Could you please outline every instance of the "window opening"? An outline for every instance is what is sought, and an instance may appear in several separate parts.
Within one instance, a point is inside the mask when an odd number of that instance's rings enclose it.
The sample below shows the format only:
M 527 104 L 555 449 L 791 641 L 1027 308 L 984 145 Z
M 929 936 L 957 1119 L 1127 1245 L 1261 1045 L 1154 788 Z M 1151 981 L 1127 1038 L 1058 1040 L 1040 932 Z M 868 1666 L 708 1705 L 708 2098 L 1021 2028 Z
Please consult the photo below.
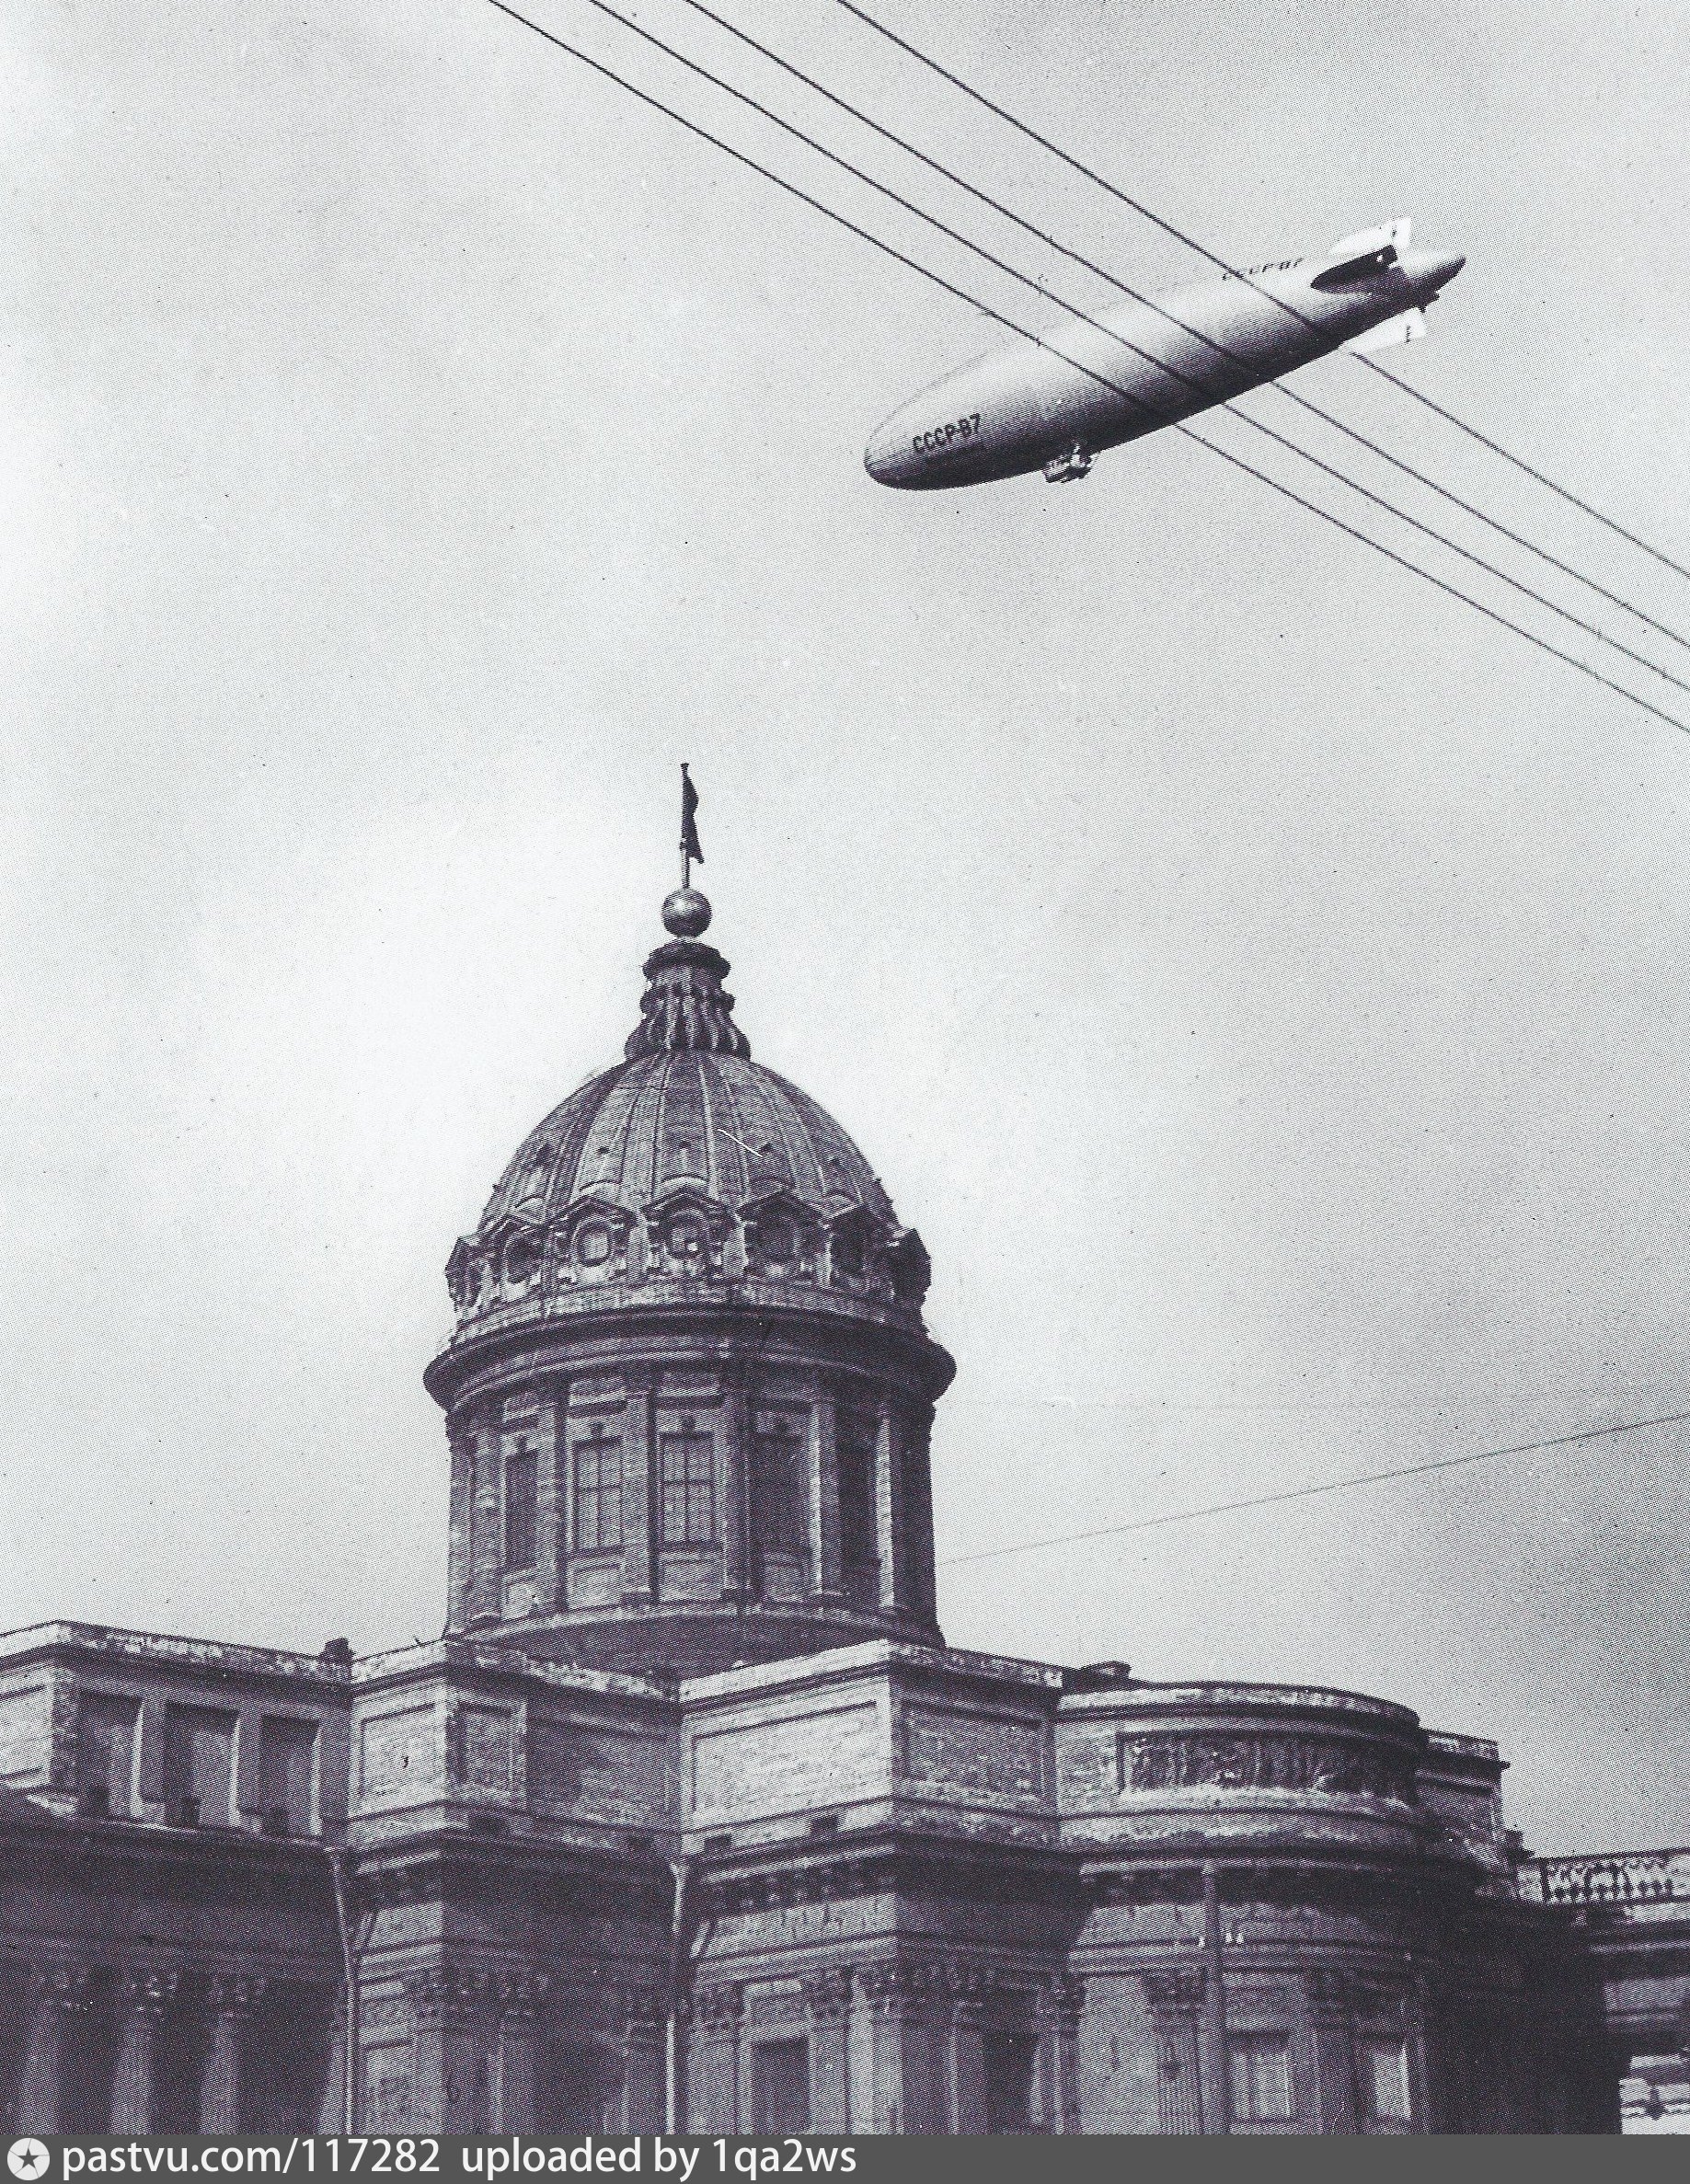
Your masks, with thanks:
M 305 1835 L 313 1832 L 313 1781 L 316 1725 L 314 1721 L 285 1718 L 265 1718 L 261 1724 L 259 1785 L 263 1831 L 273 1835 Z
M 684 1432 L 661 1438 L 661 1543 L 666 1546 L 708 1545 L 716 1542 L 715 1473 L 713 1443 L 708 1435 Z
M 761 2042 L 753 2048 L 753 2130 L 759 2135 L 774 2136 L 806 2131 L 810 2128 L 810 2043 L 806 2038 Z
M 802 1553 L 806 1543 L 803 1517 L 803 1447 L 790 1420 L 782 1419 L 774 1432 L 757 1437 L 754 1507 L 756 1539 L 765 1551 Z
M 576 1446 L 575 1544 L 577 1551 L 619 1548 L 623 1543 L 622 1478 L 620 1441 L 598 1438 Z M 595 1422 L 595 1436 L 603 1431 Z
M 1034 2097 L 1038 2044 L 1036 2037 L 1029 2033 L 987 2029 L 983 2039 L 986 2102 L 986 2130 L 991 2136 L 1027 2133 L 1035 2131 Z
M 1373 2039 L 1362 2041 L 1362 2084 L 1368 2098 L 1371 2116 L 1376 2121 L 1390 2123 L 1408 2122 L 1411 2113 L 1407 2052 L 1401 2040 Z
M 126 1817 L 132 1815 L 138 1704 L 134 1699 L 87 1695 L 81 1699 L 78 1725 L 78 1789 L 80 1809 L 90 1817 Z
M 1285 2121 L 1292 2116 L 1289 2037 L 1280 2033 L 1254 2033 L 1233 2036 L 1230 2044 L 1232 2112 L 1237 2121 Z
M 525 1436 L 507 1451 L 505 1461 L 505 1565 L 510 1569 L 528 1569 L 534 1568 L 536 1558 L 537 1513 L 537 1455 Z

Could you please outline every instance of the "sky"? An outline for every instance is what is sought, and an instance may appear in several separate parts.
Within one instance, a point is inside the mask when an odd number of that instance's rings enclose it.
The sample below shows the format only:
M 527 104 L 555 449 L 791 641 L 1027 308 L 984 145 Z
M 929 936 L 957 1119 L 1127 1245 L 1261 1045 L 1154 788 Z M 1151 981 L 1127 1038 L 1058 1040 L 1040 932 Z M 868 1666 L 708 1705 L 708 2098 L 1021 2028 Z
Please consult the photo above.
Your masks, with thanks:
M 1084 484 L 898 495 L 865 477 L 860 450 L 879 417 L 998 329 L 477 1 L 0 1 L 0 111 L 11 246 L 0 301 L 0 638 L 5 718 L 0 1194 L 14 1243 L 0 1263 L 0 1625 L 62 1616 L 314 1649 L 336 1633 L 365 1650 L 437 1634 L 444 1610 L 445 1443 L 420 1373 L 450 1326 L 443 1264 L 523 1133 L 627 1037 L 673 861 L 677 762 L 694 765 L 715 927 L 754 1051 L 840 1117 L 933 1253 L 929 1324 L 959 1360 L 934 1444 L 940 1558 L 1690 1408 L 1685 1332 L 1690 744 L 1679 734 L 1170 433 L 1104 456 Z M 1689 563 L 1690 247 L 1682 213 L 1690 14 L 1569 1 L 881 3 L 888 20 L 1235 264 L 1293 257 L 1397 213 L 1469 262 L 1393 370 Z M 1684 1843 L 1690 1777 L 1690 1427 L 1683 1426 L 940 1570 L 949 1639 L 1031 1659 L 1129 1659 L 1141 1675 L 1310 1681 L 1376 1692 L 1504 1748 L 1511 1818 L 1541 1852 Z M 926 75 L 824 0 L 726 0 L 736 20 L 1137 286 L 1192 278 L 1193 256 Z M 1303 389 L 1662 620 L 1690 630 L 1690 587 L 1342 357 L 1306 370 Z M 539 18 L 1000 308 L 1019 295 L 572 0 L 532 0 Z M 640 0 L 640 19 L 907 188 L 914 175 L 672 0 Z M 1011 235 L 930 182 L 924 198 L 997 246 Z M 1356 455 L 1357 473 L 1441 523 L 1450 512 Z M 1422 544 L 1426 561 L 1507 612 L 1511 596 Z M 1615 657 L 1523 606 L 1540 630 L 1594 665 Z M 1619 661 L 1618 673 L 1690 719 L 1690 698 Z

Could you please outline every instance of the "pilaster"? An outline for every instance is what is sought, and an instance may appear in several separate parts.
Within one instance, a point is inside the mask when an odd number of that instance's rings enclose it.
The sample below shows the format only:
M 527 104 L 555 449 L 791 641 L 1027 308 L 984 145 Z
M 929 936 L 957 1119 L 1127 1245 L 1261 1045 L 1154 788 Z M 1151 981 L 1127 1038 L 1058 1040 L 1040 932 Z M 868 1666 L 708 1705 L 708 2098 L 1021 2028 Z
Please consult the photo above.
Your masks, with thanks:
M 120 2035 L 112 2085 L 109 2128 L 114 2132 L 151 2133 L 155 2126 L 155 2060 L 158 2028 L 176 1994 L 178 1983 L 178 1974 L 132 1971 L 122 1975 L 119 1991 Z
M 404 1981 L 414 2028 L 413 2116 L 419 2131 L 455 2134 L 485 2132 L 490 2126 L 492 2060 L 489 2054 L 489 1983 L 487 1973 L 443 1965 L 415 1971 Z
M 948 2127 L 951 2134 L 968 2136 L 984 2135 L 990 2128 L 984 2048 L 984 2021 L 989 1982 L 981 1969 L 964 1963 L 947 1966 L 946 1981 L 950 2005 L 949 2064 L 947 2075 L 949 2100 Z
M 749 1368 L 737 1362 L 726 1368 L 723 1374 L 720 1531 L 723 1558 L 723 1594 L 730 1603 L 749 1600 L 752 1590 L 750 1505 L 750 1452 L 753 1434 L 752 1398 Z
M 808 1530 L 812 1546 L 811 1585 L 816 1593 L 829 1599 L 843 1598 L 836 1397 L 832 1384 L 822 1379 L 812 1406 L 809 1444 Z
M 17 2114 L 17 2131 L 44 2136 L 63 2131 L 65 2119 L 66 2022 L 72 2015 L 86 2012 L 91 2006 L 91 1971 L 84 1966 L 54 1965 L 33 1967 L 29 1976 L 27 2006 L 29 2014 Z
M 800 1984 L 810 2029 L 812 2102 L 811 2125 L 818 2132 L 845 2134 L 852 2130 L 849 2072 L 850 2014 L 853 1996 L 853 1975 L 849 1967 L 833 1967 L 809 1974 Z
M 566 1604 L 567 1516 L 568 1468 L 566 1457 L 568 1383 L 558 1383 L 545 1387 L 535 1428 L 536 1460 L 536 1521 L 535 1599 L 537 1612 L 550 1614 Z
M 469 1440 L 473 1452 L 471 1544 L 470 1621 L 502 1616 L 502 1506 L 499 1433 L 495 1420 L 486 1418 L 478 1420 Z
M 935 2017 L 937 1974 L 932 1967 L 909 1961 L 869 1965 L 859 1976 L 871 2012 L 873 2120 L 864 2126 L 878 2134 L 934 2135 L 944 2134 L 948 2121 L 941 2032 Z
M 228 2136 L 239 2133 L 243 2121 L 245 2063 L 245 2024 L 264 1996 L 265 1981 L 236 1975 L 215 1975 L 209 1983 L 206 2003 L 211 2032 L 200 2088 L 200 2131 L 204 2135 Z
M 1078 2029 L 1084 2006 L 1084 1983 L 1075 1976 L 1054 1974 L 1040 1996 L 1038 2014 L 1040 2063 L 1041 2126 L 1052 2133 L 1075 2133 L 1081 2131 L 1078 2077 Z
M 910 1595 L 909 1548 L 905 1522 L 901 1419 L 891 1401 L 882 1398 L 878 1412 L 875 1474 L 876 1477 L 877 1532 L 880 1570 L 880 1604 L 888 1609 L 908 1606 Z
M 648 1368 L 631 1368 L 625 1374 L 626 1403 L 622 1432 L 624 1552 L 622 1583 L 622 1600 L 634 1605 L 648 1604 L 656 1597 L 661 1485 L 658 1477 L 659 1457 L 655 1430 L 655 1373 Z
M 697 1988 L 693 1995 L 689 2127 L 697 2133 L 734 2133 L 740 2129 L 739 2046 L 744 1992 L 739 1983 L 729 1982 Z
M 937 1605 L 930 1461 L 931 1406 L 924 1406 L 916 1411 L 901 1413 L 900 1469 L 903 1481 L 901 1521 L 905 1552 L 904 1584 L 900 1602 L 929 1623 L 937 1620 Z
M 501 1973 L 497 1981 L 496 1998 L 499 2029 L 496 2112 L 492 2128 L 508 2132 L 533 2132 L 537 2127 L 535 2101 L 537 2014 L 551 1983 L 546 1975 L 520 1971 Z
M 457 1630 L 466 1627 L 472 1609 L 475 1500 L 475 1436 L 454 1426 L 449 1434 L 450 1489 L 449 1493 L 449 1583 L 448 1628 Z
M 1314 1968 L 1306 1976 L 1308 2008 L 1315 2055 L 1318 2129 L 1322 2134 L 1353 2135 L 1361 2130 L 1361 2119 L 1354 2043 L 1354 1985 L 1348 1972 L 1333 1968 Z

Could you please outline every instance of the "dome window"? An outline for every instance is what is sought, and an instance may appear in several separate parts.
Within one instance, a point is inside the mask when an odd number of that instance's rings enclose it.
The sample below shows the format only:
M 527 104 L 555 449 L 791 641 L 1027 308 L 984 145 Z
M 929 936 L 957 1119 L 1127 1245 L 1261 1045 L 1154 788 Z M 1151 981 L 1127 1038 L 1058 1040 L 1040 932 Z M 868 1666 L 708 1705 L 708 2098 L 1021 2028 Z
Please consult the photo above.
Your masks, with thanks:
M 532 1154 L 523 1169 L 518 1194 L 519 1202 L 526 1203 L 544 1199 L 548 1182 L 554 1148 L 548 1144 L 540 1146 Z
M 666 1247 L 670 1256 L 685 1270 L 702 1270 L 707 1257 L 707 1236 L 704 1222 L 696 1214 L 683 1213 L 672 1217 L 666 1231 Z
M 609 1260 L 613 1248 L 613 1237 L 608 1224 L 601 1221 L 589 1221 L 577 1229 L 575 1239 L 575 1252 L 578 1262 L 586 1267 L 601 1267 Z
M 758 1223 L 757 1238 L 760 1256 L 772 1266 L 782 1267 L 789 1263 L 796 1256 L 796 1236 L 791 1222 L 783 1215 L 773 1215 Z
M 514 1287 L 526 1287 L 539 1273 L 541 1262 L 541 1247 L 538 1237 L 523 1235 L 512 1238 L 506 1247 L 504 1258 L 504 1269 L 507 1283 Z

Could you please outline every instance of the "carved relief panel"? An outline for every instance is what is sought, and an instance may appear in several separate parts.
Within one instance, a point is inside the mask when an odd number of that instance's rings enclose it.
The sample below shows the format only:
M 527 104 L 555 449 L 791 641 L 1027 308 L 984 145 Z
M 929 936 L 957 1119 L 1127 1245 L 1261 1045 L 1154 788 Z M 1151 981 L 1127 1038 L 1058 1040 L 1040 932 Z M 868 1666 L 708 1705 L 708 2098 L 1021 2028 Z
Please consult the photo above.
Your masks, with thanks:
M 1409 1805 L 1415 1801 L 1414 1765 L 1407 1755 L 1345 1739 L 1240 1731 L 1220 1733 L 1121 1734 L 1118 1742 L 1118 1782 L 1121 1791 L 1145 1793 L 1201 1787 L 1285 1790 L 1336 1796 L 1364 1796 Z

